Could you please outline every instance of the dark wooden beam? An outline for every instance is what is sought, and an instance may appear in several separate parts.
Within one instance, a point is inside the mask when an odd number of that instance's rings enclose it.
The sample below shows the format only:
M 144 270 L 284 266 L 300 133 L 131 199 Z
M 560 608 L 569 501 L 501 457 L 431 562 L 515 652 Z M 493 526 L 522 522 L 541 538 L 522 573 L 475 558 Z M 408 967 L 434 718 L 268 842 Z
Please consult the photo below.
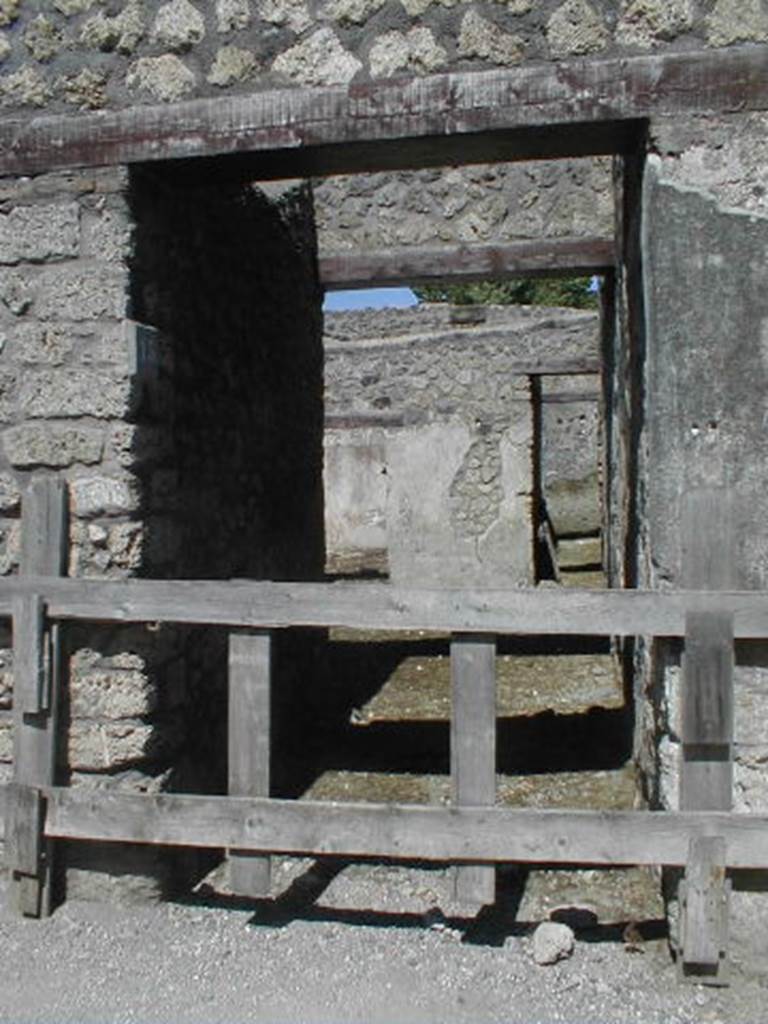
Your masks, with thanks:
M 439 282 L 477 281 L 510 277 L 601 275 L 614 269 L 614 242 L 611 238 L 588 237 L 529 241 L 492 245 L 441 246 L 428 248 L 406 247 L 394 250 L 378 250 L 320 256 L 318 263 L 319 279 L 326 290 L 379 287 L 398 283 L 415 285 Z
M 654 114 L 725 112 L 768 109 L 768 46 L 747 47 L 529 65 L 513 69 L 436 75 L 410 80 L 393 80 L 314 89 L 281 89 L 245 95 L 77 115 L 25 116 L 0 123 L 0 174 L 25 174 L 70 167 L 175 161 L 194 178 L 237 176 L 248 179 L 339 173 L 403 167 L 620 152 L 636 143 L 638 122 Z
M 523 588 L 488 590 L 414 589 L 373 582 L 303 583 L 199 580 L 195 581 L 63 579 L 19 576 L 0 579 L 0 615 L 10 616 L 15 596 L 39 592 L 51 619 L 115 622 L 175 622 L 262 628 L 345 626 L 366 629 L 430 629 L 479 634 L 634 636 L 684 637 L 688 613 L 710 611 L 732 614 L 735 639 L 768 638 L 768 592 L 597 590 Z

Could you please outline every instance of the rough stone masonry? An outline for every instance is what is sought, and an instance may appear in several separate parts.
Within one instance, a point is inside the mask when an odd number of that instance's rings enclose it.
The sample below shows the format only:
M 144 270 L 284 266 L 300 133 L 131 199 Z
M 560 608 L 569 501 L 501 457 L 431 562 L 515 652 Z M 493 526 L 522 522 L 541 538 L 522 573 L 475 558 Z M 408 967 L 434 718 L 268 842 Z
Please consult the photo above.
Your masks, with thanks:
M 264 572 L 265 536 L 285 574 L 310 575 L 317 563 L 320 421 L 318 297 L 310 265 L 306 193 L 280 203 L 252 192 L 187 195 L 169 222 L 153 179 L 141 183 L 121 168 L 5 180 L 0 183 L 0 410 L 3 462 L 0 468 L 0 570 L 17 568 L 19 491 L 31 473 L 60 473 L 71 484 L 71 572 L 103 575 Z M 312 0 L 40 0 L 0 0 L 0 116 L 6 119 L 157 104 L 273 88 L 340 84 L 453 69 L 472 70 L 581 57 L 673 52 L 768 42 L 768 10 L 763 0 Z M 764 585 L 766 464 L 762 452 L 765 262 L 765 116 L 738 113 L 704 120 L 652 118 L 644 149 L 656 157 L 621 210 L 620 232 L 642 234 L 643 249 L 618 270 L 618 351 L 609 384 L 608 498 L 614 584 L 664 586 L 678 583 L 677 511 L 681 491 L 691 480 L 719 481 L 753 497 L 741 565 L 748 585 Z M 186 764 L 199 767 L 205 759 L 191 737 L 203 735 L 193 718 L 176 734 L 169 711 L 192 690 L 178 634 L 149 638 L 142 633 L 80 644 L 72 654 L 73 706 L 68 755 L 72 772 L 104 777 L 148 788 Z M 674 801 L 674 662 L 663 655 L 658 676 L 649 655 L 638 674 L 638 756 L 647 771 L 649 798 L 662 806 Z M 744 809 L 765 805 L 765 758 L 759 738 L 745 733 L 746 708 L 762 709 L 761 666 L 737 691 L 738 802 Z M 280 452 L 308 453 L 297 478 L 310 500 L 282 534 L 280 514 L 297 503 L 272 505 L 272 494 L 289 494 L 295 468 L 275 456 L 274 443 L 252 460 L 238 439 L 245 431 L 258 440 L 286 437 Z M 761 952 L 754 923 L 765 916 L 764 895 L 735 893 L 733 936 L 741 950 Z M 261 301 L 234 291 L 252 267 L 232 264 L 222 224 L 250 259 L 255 237 L 269 254 L 259 272 Z M 488 237 L 509 218 L 492 197 L 472 196 L 480 212 L 455 215 L 462 233 Z M 172 280 L 174 265 L 195 276 L 197 299 L 223 289 L 227 302 L 185 307 Z M 324 224 L 367 222 L 359 195 L 346 204 L 329 199 Z M 0 677 L 0 762 L 8 764 L 9 663 L 6 655 Z M 218 436 L 213 423 L 234 395 L 252 410 Z M 536 185 L 521 202 L 503 208 L 532 209 L 531 232 L 548 229 Z M 246 535 L 258 564 L 233 564 L 229 539 Z M 253 337 L 286 362 L 248 362 Z M 433 231 L 429 217 L 397 236 L 402 244 Z M 155 341 L 139 344 L 126 320 L 146 322 Z M 212 467 L 225 453 L 227 486 L 218 491 Z M 150 643 L 162 686 L 152 685 L 147 660 Z M 99 695 L 121 692 L 117 716 Z M 200 490 L 190 485 L 201 462 L 207 467 Z M 171 313 L 186 324 L 183 338 L 167 320 Z M 249 499 L 231 504 L 237 480 Z M 690 316 L 688 333 L 678 330 L 680 309 Z M 274 303 L 289 279 L 292 300 Z M 227 528 L 209 537 L 221 511 Z M 309 403 L 306 416 L 294 406 L 299 394 Z M 174 260 L 150 257 L 155 246 Z M 753 258 L 744 264 L 742 235 Z M 719 372 L 701 375 L 702 362 Z

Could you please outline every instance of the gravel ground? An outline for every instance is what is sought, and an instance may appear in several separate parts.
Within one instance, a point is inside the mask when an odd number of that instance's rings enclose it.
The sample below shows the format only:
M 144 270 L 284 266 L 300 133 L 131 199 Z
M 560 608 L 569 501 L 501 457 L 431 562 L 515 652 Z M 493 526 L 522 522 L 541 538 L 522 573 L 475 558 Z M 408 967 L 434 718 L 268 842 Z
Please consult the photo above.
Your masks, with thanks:
M 627 952 L 619 934 L 609 928 L 578 935 L 574 956 L 548 968 L 535 965 L 531 955 L 533 925 L 512 924 L 501 916 L 483 922 L 443 916 L 435 907 L 443 901 L 448 879 L 443 869 L 386 865 L 315 865 L 310 860 L 286 860 L 275 865 L 277 900 L 246 905 L 227 895 L 219 871 L 189 901 L 133 907 L 70 901 L 45 922 L 17 920 L 4 911 L 0 915 L 0 1022 L 29 1022 L 134 1022 L 296 1024 L 358 1022 L 454 1022 L 524 1024 L 763 1024 L 768 1017 L 768 993 L 762 984 L 736 975 L 729 990 L 679 984 L 663 940 L 645 941 L 641 953 Z

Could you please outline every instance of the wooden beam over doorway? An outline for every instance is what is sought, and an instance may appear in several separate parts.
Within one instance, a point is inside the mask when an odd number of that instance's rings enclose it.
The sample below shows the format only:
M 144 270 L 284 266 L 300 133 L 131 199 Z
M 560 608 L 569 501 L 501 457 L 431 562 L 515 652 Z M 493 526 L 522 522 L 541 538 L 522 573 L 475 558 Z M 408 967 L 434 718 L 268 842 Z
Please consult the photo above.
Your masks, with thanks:
M 416 247 L 323 255 L 318 260 L 319 279 L 326 290 L 369 288 L 398 284 L 417 285 L 450 280 L 451 283 L 517 277 L 602 275 L 612 270 L 614 262 L 614 244 L 611 238 L 585 237 L 516 242 L 507 244 Z
M 456 73 L 311 89 L 284 89 L 87 114 L 24 116 L 0 121 L 0 174 L 27 174 L 74 167 L 178 161 L 174 171 L 187 173 L 193 180 L 258 180 L 458 163 L 501 161 L 621 152 L 636 144 L 638 127 L 652 114 L 703 113 L 768 109 L 768 45 L 724 49 L 533 64 L 512 69 Z

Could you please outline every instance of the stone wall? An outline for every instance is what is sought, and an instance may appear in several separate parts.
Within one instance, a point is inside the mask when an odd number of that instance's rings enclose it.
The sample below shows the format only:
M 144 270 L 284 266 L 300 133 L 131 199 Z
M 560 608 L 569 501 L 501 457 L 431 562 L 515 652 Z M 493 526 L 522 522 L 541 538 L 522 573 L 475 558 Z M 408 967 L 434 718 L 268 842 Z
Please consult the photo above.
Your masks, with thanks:
M 59 473 L 70 485 L 70 573 L 82 576 L 313 578 L 322 572 L 322 358 L 311 205 L 304 189 L 270 199 L 254 188 L 171 190 L 141 176 L 118 171 L 48 176 L 3 184 L 0 230 L 0 325 L 3 384 L 2 411 L 3 572 L 15 572 L 18 550 L 19 494 L 30 474 Z M 226 637 L 222 631 L 168 627 L 97 628 L 81 626 L 66 630 L 67 689 L 59 771 L 73 785 L 159 790 L 221 791 L 226 783 Z M 74 844 L 67 857 L 69 892 L 147 896 L 166 891 L 193 865 L 164 852 Z M 6 650 L 0 695 L 0 758 L 6 778 L 10 772 L 12 679 L 10 657 Z
M 518 360 L 598 356 L 598 317 L 595 312 L 507 306 L 470 309 L 481 321 L 468 324 L 451 322 L 456 312 L 448 306 L 428 304 L 410 309 L 340 313 L 326 316 L 326 525 L 331 569 L 388 569 L 394 581 L 413 582 L 418 578 L 499 586 L 534 581 L 534 532 L 542 498 L 561 534 L 597 533 L 601 523 L 598 471 L 598 400 L 578 398 L 586 390 L 598 391 L 595 376 L 543 378 L 544 402 L 535 416 L 530 377 L 514 372 Z M 575 401 L 546 402 L 546 398 L 567 398 L 570 389 Z
M 768 14 L 761 0 L 531 0 L 498 0 L 481 3 L 453 0 L 188 0 L 44 0 L 40 3 L 1 0 L 0 13 L 0 98 L 8 113 L 37 109 L 78 111 L 153 103 L 287 85 L 325 85 L 405 74 L 425 74 L 451 68 L 478 69 L 575 56 L 625 54 L 768 40 Z
M 764 162 L 766 117 L 736 115 L 717 119 L 660 119 L 651 125 L 651 142 L 657 152 L 647 163 L 643 199 L 643 252 L 646 279 L 643 429 L 639 438 L 638 585 L 662 589 L 683 586 L 686 578 L 681 529 L 682 495 L 693 487 L 723 488 L 736 496 L 736 541 L 732 586 L 764 589 L 768 583 L 768 546 L 766 540 L 766 464 L 764 413 L 766 387 L 765 328 L 768 319 L 765 253 L 768 239 Z M 641 660 L 646 688 L 640 706 L 646 746 L 640 757 L 647 770 L 651 796 L 661 807 L 677 807 L 680 769 L 680 644 L 657 643 Z M 739 644 L 735 679 L 734 810 L 763 812 L 768 801 L 767 748 L 760 726 L 767 713 L 768 658 L 763 644 Z M 731 936 L 736 962 L 762 972 L 768 948 L 755 924 L 766 912 L 764 889 L 764 881 L 736 872 L 731 903 Z M 673 904 L 677 877 L 671 877 Z

